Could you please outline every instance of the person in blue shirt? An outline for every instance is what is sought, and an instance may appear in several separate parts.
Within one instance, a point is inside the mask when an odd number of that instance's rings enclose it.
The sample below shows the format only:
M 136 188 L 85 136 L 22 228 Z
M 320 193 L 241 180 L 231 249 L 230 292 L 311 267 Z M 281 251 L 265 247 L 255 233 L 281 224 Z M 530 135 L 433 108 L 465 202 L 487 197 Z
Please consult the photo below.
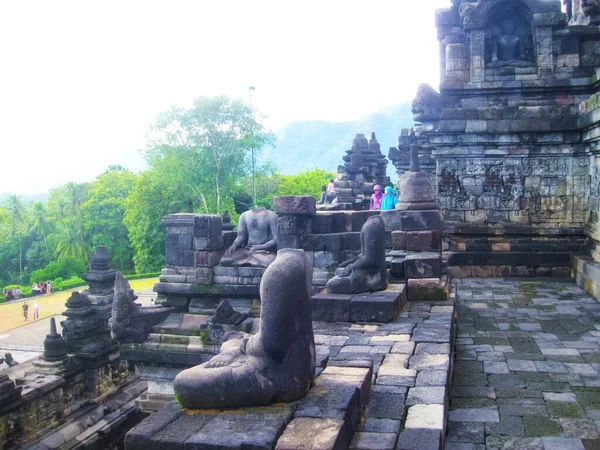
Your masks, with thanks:
M 395 209 L 396 203 L 397 205 L 398 200 L 391 186 L 387 186 L 385 189 L 385 194 L 381 202 L 381 210 L 391 210 Z

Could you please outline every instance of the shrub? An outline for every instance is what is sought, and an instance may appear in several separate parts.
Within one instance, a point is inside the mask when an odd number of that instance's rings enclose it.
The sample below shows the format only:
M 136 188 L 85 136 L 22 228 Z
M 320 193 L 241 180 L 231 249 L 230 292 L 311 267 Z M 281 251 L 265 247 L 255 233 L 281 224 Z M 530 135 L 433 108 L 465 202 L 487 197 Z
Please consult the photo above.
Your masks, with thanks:
M 63 282 L 63 278 L 61 277 L 57 277 L 52 283 L 52 289 L 56 292 L 61 291 L 62 289 Z
M 6 302 L 6 298 L 0 295 L 0 304 Z
M 86 281 L 77 276 L 74 276 L 62 282 L 62 290 L 65 290 L 74 288 L 86 285 L 87 283 Z

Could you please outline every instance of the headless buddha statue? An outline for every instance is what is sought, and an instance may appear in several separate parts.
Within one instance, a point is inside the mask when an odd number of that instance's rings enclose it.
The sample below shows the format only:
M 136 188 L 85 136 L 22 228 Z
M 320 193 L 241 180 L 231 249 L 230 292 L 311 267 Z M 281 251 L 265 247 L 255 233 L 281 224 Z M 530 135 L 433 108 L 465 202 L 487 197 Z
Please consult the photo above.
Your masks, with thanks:
M 312 265 L 304 251 L 295 249 L 281 249 L 275 260 L 266 270 L 261 280 L 260 295 L 262 302 L 260 331 L 253 336 L 243 333 L 235 333 L 233 338 L 223 343 L 220 349 L 220 353 L 204 364 L 182 371 L 174 381 L 175 396 L 180 405 L 186 408 L 221 408 L 270 404 L 274 402 L 287 402 L 297 400 L 306 394 L 314 380 L 315 362 L 314 338 L 311 319 L 310 296 L 312 281 Z
M 266 267 L 275 259 L 275 255 L 277 248 L 277 214 L 262 207 L 243 212 L 239 218 L 237 237 L 221 259 L 221 265 L 226 266 L 243 266 Z
M 382 218 L 378 215 L 369 217 L 367 221 L 362 227 L 360 236 L 361 246 L 361 252 L 358 258 L 343 262 L 337 269 L 334 277 L 327 282 L 326 288 L 329 293 L 348 294 L 377 291 L 386 289 L 388 285 L 388 278 L 385 261 L 385 244 L 384 239 L 385 227 Z

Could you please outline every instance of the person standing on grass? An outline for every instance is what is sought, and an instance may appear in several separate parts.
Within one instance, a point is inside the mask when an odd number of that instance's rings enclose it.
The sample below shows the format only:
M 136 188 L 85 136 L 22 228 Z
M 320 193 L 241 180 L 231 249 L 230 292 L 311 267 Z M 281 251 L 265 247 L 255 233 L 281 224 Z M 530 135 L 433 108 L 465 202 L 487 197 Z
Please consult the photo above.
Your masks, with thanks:
M 46 293 L 49 295 L 51 294 L 52 286 L 52 282 L 50 281 L 48 281 L 46 285 L 46 289 L 47 289 Z
M 35 320 L 39 318 L 39 305 L 36 300 L 35 302 L 34 300 L 33 309 L 33 319 Z
M 28 319 L 28 312 L 29 306 L 26 300 L 25 302 L 24 300 L 22 308 L 23 310 L 24 320 L 27 321 Z

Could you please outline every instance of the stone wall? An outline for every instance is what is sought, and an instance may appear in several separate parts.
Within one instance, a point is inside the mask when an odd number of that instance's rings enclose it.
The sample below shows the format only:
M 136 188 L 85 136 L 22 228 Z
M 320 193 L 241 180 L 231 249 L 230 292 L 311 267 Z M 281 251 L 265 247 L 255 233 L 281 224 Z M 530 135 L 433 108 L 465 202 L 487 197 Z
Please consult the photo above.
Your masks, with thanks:
M 421 124 L 403 132 L 399 139 L 399 149 L 388 155 L 400 173 L 407 169 L 406 149 L 413 144 L 418 144 L 423 170 L 430 172 L 436 187 L 437 201 L 445 217 L 444 250 L 452 274 L 464 276 L 509 276 L 548 275 L 563 276 L 569 272 L 569 254 L 597 244 L 597 220 L 589 221 L 598 205 L 596 158 L 590 156 L 590 144 L 600 133 L 589 129 L 596 119 L 582 122 L 581 104 L 596 104 L 594 94 L 599 88 L 595 68 L 600 61 L 600 33 L 597 27 L 567 27 L 567 17 L 560 11 L 560 3 L 537 0 L 517 0 L 513 2 L 482 0 L 469 2 L 455 1 L 450 8 L 438 11 L 436 19 L 440 49 L 441 82 L 439 93 L 427 86 L 421 86 L 413 105 L 414 119 Z M 513 21 L 516 35 L 522 43 L 523 54 L 506 61 L 493 60 L 494 45 L 498 45 L 505 21 Z

